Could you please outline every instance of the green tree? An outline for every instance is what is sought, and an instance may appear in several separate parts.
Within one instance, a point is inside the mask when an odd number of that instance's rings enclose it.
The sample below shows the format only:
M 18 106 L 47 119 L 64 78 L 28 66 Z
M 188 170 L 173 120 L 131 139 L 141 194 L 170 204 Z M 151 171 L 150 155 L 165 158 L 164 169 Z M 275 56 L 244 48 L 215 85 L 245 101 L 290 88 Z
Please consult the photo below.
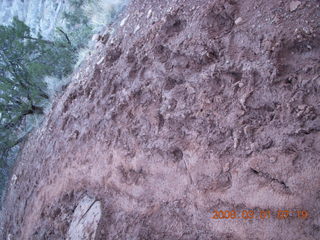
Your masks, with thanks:
M 83 8 L 90 0 L 71 0 L 69 1 L 70 7 L 70 11 L 66 12 L 63 13 L 63 17 L 66 21 L 65 22 L 65 31 L 68 32 L 69 37 L 72 42 L 73 45 L 78 49 L 87 47 L 89 41 L 93 33 L 93 28 L 90 24 L 89 18 L 87 17 L 85 12 Z
M 60 38 L 53 41 L 46 40 L 40 34 L 33 36 L 29 27 L 22 22 L 15 18 L 10 26 L 0 26 L 0 167 L 6 165 L 6 157 L 10 154 L 10 150 L 22 141 L 26 134 L 28 128 L 26 118 L 31 115 L 40 115 L 44 113 L 44 106 L 48 103 L 49 97 L 46 84 L 44 80 L 44 76 L 53 76 L 60 78 L 70 73 L 76 60 L 76 54 L 75 49 L 65 33 L 61 31 Z

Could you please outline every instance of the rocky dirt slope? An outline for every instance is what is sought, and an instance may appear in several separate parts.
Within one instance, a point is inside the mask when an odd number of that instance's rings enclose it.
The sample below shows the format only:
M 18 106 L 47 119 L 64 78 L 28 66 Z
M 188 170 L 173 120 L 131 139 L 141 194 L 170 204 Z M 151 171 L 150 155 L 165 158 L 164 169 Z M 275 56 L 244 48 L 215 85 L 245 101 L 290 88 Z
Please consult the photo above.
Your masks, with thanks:
M 215 1 L 195 0 L 134 0 L 123 15 L 114 35 L 100 37 L 94 52 L 73 77 L 74 81 L 55 105 L 41 128 L 34 132 L 25 145 L 7 196 L 3 223 L 3 239 L 74 239 L 71 226 L 84 234 L 86 239 L 230 239 L 303 240 L 320 239 L 320 162 L 320 58 L 320 2 L 315 0 L 298 1 L 224 0 Z M 239 213 L 251 209 L 257 212 L 262 209 L 271 210 L 271 219 L 210 219 L 214 210 L 235 210 Z M 310 216 L 305 220 L 292 215 L 285 219 L 277 219 L 277 210 L 306 210 Z M 88 225 L 77 226 L 80 221 Z

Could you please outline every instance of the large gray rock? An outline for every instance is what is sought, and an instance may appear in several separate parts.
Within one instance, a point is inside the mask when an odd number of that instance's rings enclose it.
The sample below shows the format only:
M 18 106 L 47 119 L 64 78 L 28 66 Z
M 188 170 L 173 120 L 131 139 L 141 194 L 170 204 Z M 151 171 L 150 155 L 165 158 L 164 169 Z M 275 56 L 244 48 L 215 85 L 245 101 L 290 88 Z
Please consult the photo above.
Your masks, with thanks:
M 73 215 L 72 221 L 67 236 L 67 240 L 94 239 L 96 234 L 96 230 L 101 216 L 101 202 L 95 200 L 87 196 L 85 196 L 80 202 L 77 207 Z

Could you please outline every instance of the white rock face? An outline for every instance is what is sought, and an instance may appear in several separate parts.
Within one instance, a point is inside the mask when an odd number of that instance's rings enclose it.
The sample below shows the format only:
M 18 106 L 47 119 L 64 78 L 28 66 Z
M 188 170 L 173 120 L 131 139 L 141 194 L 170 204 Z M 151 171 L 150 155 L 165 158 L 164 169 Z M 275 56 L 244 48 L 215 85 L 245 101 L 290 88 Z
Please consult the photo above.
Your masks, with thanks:
M 72 223 L 71 224 L 67 236 L 67 240 L 94 239 L 96 232 L 101 216 L 101 202 L 95 200 L 87 196 L 85 196 L 80 202 L 77 207 L 73 215 Z
M 53 32 L 55 27 L 61 20 L 61 14 L 68 6 L 68 1 L 62 0 L 0 0 L 0 24 L 3 25 L 9 24 L 14 16 L 16 16 L 21 20 L 25 22 L 29 26 L 30 26 L 34 33 L 38 33 L 41 32 L 43 36 L 48 38 Z

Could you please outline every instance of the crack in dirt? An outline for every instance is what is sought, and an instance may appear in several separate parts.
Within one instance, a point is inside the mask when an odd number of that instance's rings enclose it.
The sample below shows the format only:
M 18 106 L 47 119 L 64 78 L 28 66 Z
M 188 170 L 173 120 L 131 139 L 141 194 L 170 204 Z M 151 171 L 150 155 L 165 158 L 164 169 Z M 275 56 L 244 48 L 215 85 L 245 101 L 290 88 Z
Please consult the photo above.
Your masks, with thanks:
M 271 182 L 275 182 L 279 184 L 283 187 L 286 192 L 291 193 L 291 190 L 290 189 L 285 182 L 276 178 L 272 177 L 269 173 L 257 170 L 251 167 L 250 169 L 252 173 L 258 176 L 263 177 L 270 181 Z

